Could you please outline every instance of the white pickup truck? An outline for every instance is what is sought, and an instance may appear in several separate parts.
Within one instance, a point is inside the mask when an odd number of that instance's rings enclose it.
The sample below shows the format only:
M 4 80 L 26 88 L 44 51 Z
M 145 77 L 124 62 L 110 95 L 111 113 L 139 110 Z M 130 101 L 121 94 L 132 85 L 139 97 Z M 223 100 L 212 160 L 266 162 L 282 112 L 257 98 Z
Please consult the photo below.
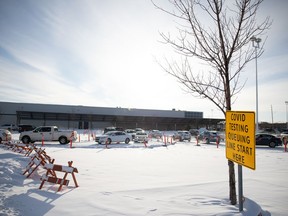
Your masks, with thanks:
M 76 131 L 68 130 L 62 131 L 58 130 L 57 126 L 40 126 L 31 131 L 25 131 L 20 133 L 19 140 L 26 144 L 31 143 L 33 143 L 37 141 L 59 141 L 60 144 L 66 144 L 70 142 L 70 140 L 75 141 L 77 138 L 77 133 Z

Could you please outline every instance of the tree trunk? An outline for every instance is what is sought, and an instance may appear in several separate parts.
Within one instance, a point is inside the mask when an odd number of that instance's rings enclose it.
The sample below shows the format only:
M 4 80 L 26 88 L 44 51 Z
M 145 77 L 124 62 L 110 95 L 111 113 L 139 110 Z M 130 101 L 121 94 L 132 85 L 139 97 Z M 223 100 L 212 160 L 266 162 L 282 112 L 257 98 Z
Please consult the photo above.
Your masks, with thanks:
M 236 205 L 237 203 L 236 184 L 235 177 L 235 173 L 234 162 L 230 160 L 228 160 L 229 172 L 229 181 L 230 201 L 232 205 Z M 231 110 L 231 95 L 229 78 L 229 74 L 228 65 L 227 68 L 225 75 L 225 88 L 226 106 L 227 107 L 226 111 Z
M 229 172 L 229 178 L 230 194 L 230 200 L 232 205 L 236 205 L 237 203 L 236 187 L 235 182 L 236 182 L 235 179 L 235 175 L 234 162 L 230 160 L 228 160 Z

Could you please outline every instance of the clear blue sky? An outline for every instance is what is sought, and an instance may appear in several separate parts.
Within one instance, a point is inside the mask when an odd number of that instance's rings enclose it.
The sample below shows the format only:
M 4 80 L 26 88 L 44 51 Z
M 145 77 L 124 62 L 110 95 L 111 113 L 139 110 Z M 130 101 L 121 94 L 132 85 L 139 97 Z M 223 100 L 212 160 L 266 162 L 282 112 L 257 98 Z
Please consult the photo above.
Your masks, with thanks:
M 159 32 L 172 32 L 176 25 L 172 18 L 155 8 L 149 0 L 109 0 L 105 1 L 95 0 L 0 0 L 0 101 L 58 104 L 151 109 L 203 111 L 205 117 L 224 118 L 223 114 L 214 107 L 210 101 L 197 99 L 183 91 L 177 82 L 160 68 L 155 59 L 161 59 L 169 53 L 167 47 L 160 42 Z M 288 26 L 287 19 L 288 1 L 282 0 L 271 1 L 265 0 L 259 11 L 259 19 L 269 15 L 274 22 L 269 32 L 265 47 L 265 53 L 258 59 L 259 105 L 259 121 L 272 121 L 272 108 L 274 122 L 286 122 L 286 108 L 285 101 L 288 101 L 288 36 L 287 32 Z M 255 64 L 253 60 L 245 69 L 241 77 L 248 80 L 237 100 L 233 105 L 234 110 L 255 111 Z

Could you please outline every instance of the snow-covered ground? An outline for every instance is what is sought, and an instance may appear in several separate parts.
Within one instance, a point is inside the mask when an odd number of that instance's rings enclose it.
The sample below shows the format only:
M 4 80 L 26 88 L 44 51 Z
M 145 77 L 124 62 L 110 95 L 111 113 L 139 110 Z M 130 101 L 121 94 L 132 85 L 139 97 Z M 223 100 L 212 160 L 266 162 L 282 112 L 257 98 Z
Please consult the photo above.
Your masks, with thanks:
M 142 143 L 118 144 L 112 144 L 108 150 L 102 145 L 96 144 L 90 135 L 90 142 L 87 134 L 81 134 L 81 140 L 74 143 L 71 149 L 69 144 L 64 146 L 57 143 L 44 143 L 44 147 L 40 143 L 36 143 L 38 148 L 44 148 L 49 156 L 55 159 L 54 164 L 67 165 L 67 161 L 73 161 L 73 166 L 79 170 L 76 176 L 79 187 L 75 188 L 73 180 L 68 174 L 69 186 L 63 186 L 62 191 L 56 192 L 59 186 L 46 182 L 40 191 L 39 187 L 41 182 L 40 177 L 46 172 L 41 166 L 28 178 L 23 173 L 28 163 L 30 158 L 6 148 L 2 143 L 0 150 L 0 215 L 21 215 L 25 216 L 54 215 L 100 215 L 129 215 L 133 216 L 148 215 L 237 215 L 258 215 L 262 208 L 262 215 L 287 215 L 288 209 L 288 172 L 287 168 L 288 162 L 288 152 L 284 152 L 284 146 L 273 149 L 267 147 L 256 147 L 256 171 L 243 167 L 243 187 L 245 199 L 243 212 L 239 212 L 238 206 L 233 206 L 229 204 L 228 168 L 224 143 L 220 143 L 219 149 L 215 144 L 203 144 L 197 146 L 195 140 L 188 142 L 180 142 L 165 146 L 157 140 L 150 141 L 147 148 Z M 14 133 L 13 138 L 17 141 L 18 135 Z M 237 179 L 237 164 L 235 164 L 236 177 Z

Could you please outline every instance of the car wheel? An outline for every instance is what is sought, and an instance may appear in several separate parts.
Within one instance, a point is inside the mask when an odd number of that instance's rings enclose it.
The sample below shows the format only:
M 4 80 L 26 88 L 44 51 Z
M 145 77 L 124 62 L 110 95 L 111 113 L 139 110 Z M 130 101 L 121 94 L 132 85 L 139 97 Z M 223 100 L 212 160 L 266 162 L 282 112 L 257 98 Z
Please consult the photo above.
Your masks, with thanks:
M 206 138 L 205 141 L 206 144 L 209 144 L 210 142 L 208 138 Z
M 274 142 L 270 142 L 269 147 L 274 148 L 276 147 L 276 143 Z
M 112 141 L 109 137 L 107 140 L 107 144 L 111 144 Z
M 126 137 L 125 142 L 127 145 L 130 141 L 130 139 L 128 138 L 127 139 Z
M 30 142 L 31 141 L 29 136 L 25 136 L 22 138 L 22 142 L 25 144 L 29 144 Z
M 59 139 L 59 143 L 62 145 L 69 143 L 68 142 L 67 138 L 65 137 L 60 137 Z

